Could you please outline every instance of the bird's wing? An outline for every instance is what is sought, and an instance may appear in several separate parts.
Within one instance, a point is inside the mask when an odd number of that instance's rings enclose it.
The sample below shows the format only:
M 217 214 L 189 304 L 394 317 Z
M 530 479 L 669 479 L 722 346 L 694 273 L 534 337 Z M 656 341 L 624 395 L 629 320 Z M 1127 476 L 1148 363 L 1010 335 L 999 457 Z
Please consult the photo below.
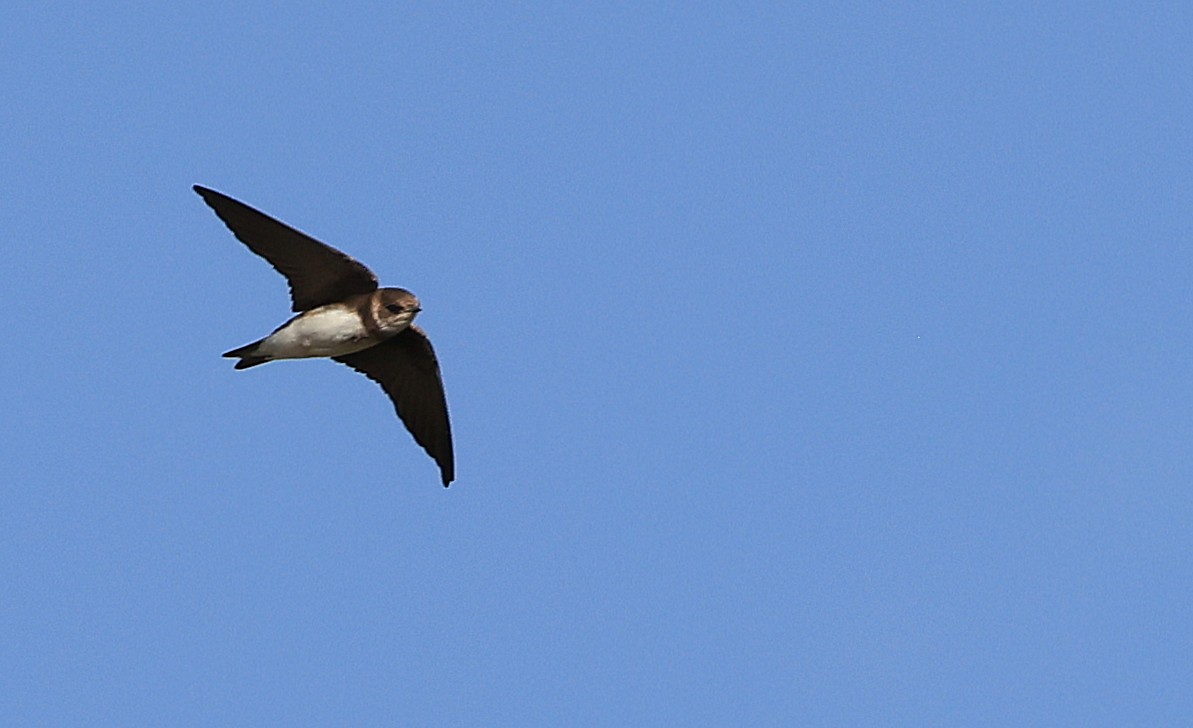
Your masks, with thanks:
M 376 276 L 364 265 L 347 255 L 261 212 L 219 192 L 195 184 L 194 189 L 215 212 L 241 242 L 258 255 L 264 258 L 289 281 L 293 312 L 305 311 L 330 303 L 344 300 L 353 295 L 369 293 L 378 288 Z
M 454 480 L 454 456 L 447 405 L 438 362 L 430 342 L 425 333 L 418 327 L 410 326 L 399 334 L 377 345 L 355 353 L 334 357 L 338 361 L 347 365 L 378 383 L 392 400 L 397 414 L 416 441 L 438 464 L 445 488 Z

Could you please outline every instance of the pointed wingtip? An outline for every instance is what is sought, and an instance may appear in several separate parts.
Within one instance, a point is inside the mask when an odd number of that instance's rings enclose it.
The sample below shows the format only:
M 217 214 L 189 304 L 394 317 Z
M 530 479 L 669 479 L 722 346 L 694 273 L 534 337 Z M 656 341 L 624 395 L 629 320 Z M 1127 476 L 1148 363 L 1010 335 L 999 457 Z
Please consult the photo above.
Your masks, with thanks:
M 240 359 L 234 366 L 234 370 L 242 370 L 266 363 L 271 360 L 266 357 L 261 357 L 247 356 Z

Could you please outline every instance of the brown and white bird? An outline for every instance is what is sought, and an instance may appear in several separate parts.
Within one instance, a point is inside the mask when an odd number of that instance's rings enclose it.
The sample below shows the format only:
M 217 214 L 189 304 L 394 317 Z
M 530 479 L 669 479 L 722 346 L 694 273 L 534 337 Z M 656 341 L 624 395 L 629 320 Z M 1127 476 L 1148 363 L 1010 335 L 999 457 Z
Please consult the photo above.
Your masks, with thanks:
M 294 316 L 264 338 L 222 354 L 238 360 L 233 368 L 241 370 L 279 359 L 329 357 L 358 371 L 378 383 L 392 400 L 398 416 L 416 441 L 438 465 L 445 488 L 454 480 L 454 458 L 448 411 L 438 362 L 427 335 L 412 322 L 421 309 L 418 298 L 402 288 L 379 288 L 376 276 L 364 265 L 345 254 L 234 199 L 213 190 L 195 184 L 194 189 L 242 243 L 273 266 L 289 281 Z

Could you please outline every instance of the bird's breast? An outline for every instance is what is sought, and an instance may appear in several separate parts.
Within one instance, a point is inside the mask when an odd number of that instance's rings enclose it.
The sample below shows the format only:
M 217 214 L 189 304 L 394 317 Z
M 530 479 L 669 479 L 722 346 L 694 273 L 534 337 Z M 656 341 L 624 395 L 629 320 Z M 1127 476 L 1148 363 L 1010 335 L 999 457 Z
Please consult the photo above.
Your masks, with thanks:
M 264 354 L 277 358 L 329 357 L 342 355 L 362 350 L 381 341 L 370 334 L 357 311 L 342 306 L 331 305 L 309 311 L 290 320 L 263 341 L 259 350 Z

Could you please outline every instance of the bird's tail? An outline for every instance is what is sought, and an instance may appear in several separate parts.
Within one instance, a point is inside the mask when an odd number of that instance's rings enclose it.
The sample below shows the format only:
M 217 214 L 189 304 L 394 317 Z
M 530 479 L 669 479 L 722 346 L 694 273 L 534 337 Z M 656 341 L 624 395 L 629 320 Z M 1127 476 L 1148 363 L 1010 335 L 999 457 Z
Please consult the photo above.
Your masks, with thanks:
M 259 345 L 263 340 L 260 340 L 252 343 L 224 353 L 222 356 L 228 358 L 239 358 L 233 369 L 239 370 L 248 368 L 262 364 L 272 360 L 270 357 L 261 355 L 255 353 Z

